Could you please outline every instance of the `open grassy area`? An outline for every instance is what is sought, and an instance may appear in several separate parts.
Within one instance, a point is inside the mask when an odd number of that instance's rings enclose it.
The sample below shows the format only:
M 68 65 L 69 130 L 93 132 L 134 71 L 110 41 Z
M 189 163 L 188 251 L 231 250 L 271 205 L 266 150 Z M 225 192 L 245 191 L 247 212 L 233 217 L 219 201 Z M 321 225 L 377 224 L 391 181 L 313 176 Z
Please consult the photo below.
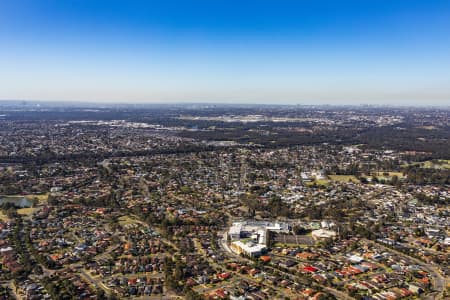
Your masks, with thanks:
M 450 169 L 450 160 L 438 160 L 438 163 L 434 163 L 433 161 L 428 161 L 411 163 L 411 164 L 402 165 L 402 167 L 415 166 L 419 166 L 423 168 L 445 169 Z
M 333 181 L 340 182 L 355 182 L 355 183 L 359 182 L 358 178 L 352 175 L 331 175 L 327 176 Z
M 245 244 L 248 242 L 254 240 L 251 238 L 244 238 L 239 240 L 241 241 L 241 242 Z
M 5 215 L 1 210 L 0 212 L 0 221 L 5 222 L 9 221 L 9 219 L 7 215 Z
M 313 181 L 318 185 L 322 185 L 325 186 L 329 184 L 331 182 L 327 179 L 317 179 Z
M 446 169 L 450 169 L 450 160 L 439 160 L 438 163 L 434 163 L 431 161 L 425 161 L 423 165 L 425 168 L 429 168 Z
M 138 222 L 134 219 L 129 216 L 122 216 L 120 217 L 119 218 L 119 224 L 122 226 L 132 224 L 138 224 Z
M 402 172 L 379 172 L 378 171 L 377 176 L 384 176 L 384 173 L 387 173 L 388 175 L 388 177 L 397 176 L 399 178 L 405 177 L 404 176 Z
M 26 198 L 30 200 L 37 198 L 39 200 L 39 204 L 47 203 L 48 199 L 48 193 L 44 193 L 46 194 L 31 194 L 25 195 L 25 199 Z
M 308 186 L 313 186 L 315 184 L 318 186 L 326 186 L 330 184 L 330 180 L 326 179 L 315 179 L 314 181 L 308 182 L 305 184 Z
M 21 208 L 16 210 L 19 215 L 28 216 L 32 215 L 37 209 L 38 208 Z
M 376 176 L 378 180 L 390 180 L 393 176 L 397 176 L 400 180 L 401 179 L 405 178 L 404 174 L 401 172 L 378 172 L 374 175 Z M 388 175 L 385 175 L 386 174 Z
M 32 199 L 37 199 L 40 205 L 41 204 L 46 204 L 48 200 L 48 193 L 44 193 L 46 194 L 38 194 L 16 195 L 5 195 L 1 197 L 9 199 L 15 199 L 19 200 L 25 198 L 30 201 L 34 200 Z

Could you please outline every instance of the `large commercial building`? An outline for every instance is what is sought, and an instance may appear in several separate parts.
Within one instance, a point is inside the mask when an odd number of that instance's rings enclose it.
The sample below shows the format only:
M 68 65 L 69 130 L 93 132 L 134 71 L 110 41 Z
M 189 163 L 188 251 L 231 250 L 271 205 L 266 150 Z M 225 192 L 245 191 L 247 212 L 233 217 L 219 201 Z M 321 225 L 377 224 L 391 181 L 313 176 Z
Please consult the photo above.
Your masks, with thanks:
M 230 247 L 232 251 L 238 254 L 244 254 L 251 257 L 255 257 L 259 256 L 264 253 L 265 249 L 266 251 L 266 246 L 261 244 L 256 244 L 250 241 L 246 243 L 245 243 L 241 241 L 235 241 L 231 243 Z
M 286 223 L 262 221 L 250 221 L 234 222 L 230 228 L 229 227 L 228 235 L 232 242 L 230 247 L 234 252 L 239 254 L 243 253 L 250 256 L 259 256 L 265 250 L 267 245 L 269 242 L 269 231 L 288 233 L 290 232 L 290 226 Z

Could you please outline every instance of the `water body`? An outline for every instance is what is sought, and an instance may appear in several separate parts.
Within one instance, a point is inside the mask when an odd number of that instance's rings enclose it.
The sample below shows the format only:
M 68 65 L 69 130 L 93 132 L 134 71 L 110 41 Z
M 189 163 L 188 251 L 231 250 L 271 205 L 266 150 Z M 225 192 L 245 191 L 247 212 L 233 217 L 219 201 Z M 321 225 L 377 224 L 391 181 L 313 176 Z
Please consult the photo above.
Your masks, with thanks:
M 27 208 L 32 207 L 32 202 L 26 198 L 24 197 L 1 197 L 0 195 L 0 205 L 3 204 L 8 203 L 12 203 L 16 206 L 22 208 Z

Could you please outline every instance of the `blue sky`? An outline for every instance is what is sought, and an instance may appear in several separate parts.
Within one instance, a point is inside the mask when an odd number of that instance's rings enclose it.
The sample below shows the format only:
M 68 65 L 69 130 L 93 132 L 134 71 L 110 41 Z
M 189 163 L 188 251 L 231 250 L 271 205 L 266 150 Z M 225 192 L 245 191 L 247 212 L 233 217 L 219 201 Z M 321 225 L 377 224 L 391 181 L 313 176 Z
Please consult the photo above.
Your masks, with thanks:
M 381 0 L 329 1 L 316 0 L 278 1 L 199 1 L 35 0 L 0 0 L 0 99 L 55 100 L 71 100 L 113 102 L 218 102 L 328 104 L 351 104 L 450 105 L 450 1 Z

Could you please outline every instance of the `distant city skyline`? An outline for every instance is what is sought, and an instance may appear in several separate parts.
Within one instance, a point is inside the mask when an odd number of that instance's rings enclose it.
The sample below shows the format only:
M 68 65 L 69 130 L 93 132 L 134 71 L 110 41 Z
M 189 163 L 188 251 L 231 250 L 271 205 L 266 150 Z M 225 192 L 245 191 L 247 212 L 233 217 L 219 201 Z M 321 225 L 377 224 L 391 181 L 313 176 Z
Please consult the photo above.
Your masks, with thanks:
M 180 103 L 184 102 L 209 103 L 316 104 L 346 105 L 365 104 L 388 105 L 450 105 L 450 1 L 198 1 L 91 1 L 69 0 L 17 1 L 7 0 L 0 3 L 0 100 L 29 100 L 128 103 Z

